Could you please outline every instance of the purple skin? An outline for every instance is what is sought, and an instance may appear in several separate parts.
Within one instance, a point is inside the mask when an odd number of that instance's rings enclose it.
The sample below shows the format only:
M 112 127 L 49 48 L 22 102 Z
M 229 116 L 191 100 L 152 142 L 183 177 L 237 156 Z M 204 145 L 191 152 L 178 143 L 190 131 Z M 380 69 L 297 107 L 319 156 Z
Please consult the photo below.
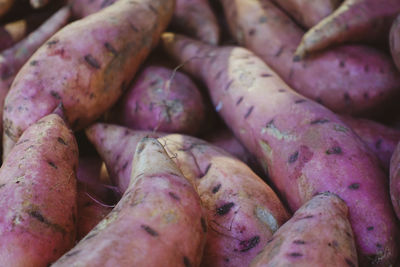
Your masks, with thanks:
M 396 148 L 391 159 L 390 166 L 390 194 L 393 206 L 397 216 L 400 220 L 400 143 L 399 143 Z
M 354 267 L 358 266 L 357 254 L 351 226 L 348 220 L 348 209 L 344 201 L 333 194 L 326 192 L 317 195 L 297 210 L 293 217 L 282 226 L 278 230 L 268 242 L 263 250 L 252 262 L 251 267 L 284 267 L 291 266 L 302 267 L 317 266 L 344 267 L 342 266 Z
M 207 86 L 216 109 L 235 135 L 248 150 L 257 157 L 260 163 L 289 205 L 292 211 L 296 211 L 299 207 L 320 192 L 330 191 L 341 197 L 349 207 L 350 219 L 355 235 L 360 261 L 364 264 L 376 264 L 382 266 L 393 264 L 398 255 L 398 247 L 396 243 L 398 235 L 398 227 L 390 202 L 385 175 L 377 159 L 354 132 L 349 129 L 334 113 L 320 105 L 296 93 L 286 84 L 260 59 L 246 49 L 237 47 L 216 48 L 183 36 L 166 33 L 162 37 L 163 46 L 168 54 L 180 62 L 185 62 L 184 70 L 204 82 Z
M 194 137 L 176 134 L 170 134 L 158 139 L 170 156 L 188 179 L 197 186 L 197 190 L 208 213 L 208 219 L 210 227 L 202 263 L 203 267 L 232 266 L 247 266 L 262 248 L 262 244 L 266 242 L 278 228 L 288 219 L 289 215 L 274 191 L 242 162 L 218 148 Z M 110 173 L 118 175 L 115 179 L 120 188 L 121 192 L 125 191 L 131 175 L 124 170 L 132 170 L 132 153 L 139 142 L 146 134 L 145 132 L 133 131 L 120 126 L 97 123 L 87 129 L 88 138 L 95 146 L 109 168 Z
M 114 121 L 131 129 L 183 133 L 193 135 L 198 133 L 205 119 L 205 109 L 202 97 L 196 85 L 191 81 L 189 77 L 180 72 L 173 72 L 173 70 L 164 67 L 152 66 L 146 66 L 139 75 L 131 87 L 116 105 L 115 113 L 113 115 Z

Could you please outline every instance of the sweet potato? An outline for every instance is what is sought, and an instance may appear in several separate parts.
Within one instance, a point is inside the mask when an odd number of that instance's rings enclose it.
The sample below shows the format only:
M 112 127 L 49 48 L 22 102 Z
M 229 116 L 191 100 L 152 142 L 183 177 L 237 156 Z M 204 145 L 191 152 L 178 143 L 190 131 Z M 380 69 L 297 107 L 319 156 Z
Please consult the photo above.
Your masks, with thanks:
M 385 175 L 379 164 L 378 160 L 354 132 L 350 130 L 334 113 L 320 105 L 296 93 L 275 74 L 262 60 L 246 49 L 237 47 L 226 47 L 216 48 L 182 36 L 167 33 L 162 36 L 163 48 L 179 62 L 185 62 L 183 69 L 204 82 L 208 88 L 214 105 L 226 123 L 245 147 L 254 154 L 282 195 L 287 201 L 293 212 L 319 192 L 329 191 L 339 195 L 349 206 L 350 220 L 356 239 L 360 260 L 365 265 L 372 262 L 382 266 L 393 264 L 398 254 L 397 240 L 398 230 L 394 214 L 390 204 Z
M 400 142 L 396 147 L 395 151 L 393 153 L 390 163 L 390 192 L 392 203 L 393 206 L 397 216 L 400 220 Z
M 300 59 L 310 53 L 333 46 L 338 44 L 359 41 L 369 41 L 386 40 L 392 23 L 395 18 L 400 11 L 400 1 L 396 0 L 345 0 L 336 11 L 309 30 L 304 36 L 295 53 Z
M 339 267 L 346 266 L 358 267 L 357 255 L 351 226 L 348 220 L 348 209 L 345 202 L 332 193 L 323 193 L 314 197 L 300 208 L 289 221 L 284 224 L 273 236 L 268 242 L 264 249 L 252 262 L 251 267 L 282 266 L 335 266 Z
M 205 250 L 203 257 L 202 266 L 248 266 L 251 260 L 262 248 L 262 244 L 266 242 L 272 235 L 288 218 L 288 214 L 275 193 L 254 173 L 244 163 L 220 149 L 196 138 L 177 134 L 171 134 L 159 139 L 160 143 L 163 144 L 168 153 L 188 179 L 197 186 L 198 192 L 208 212 L 208 219 L 211 230 L 208 234 Z M 122 169 L 132 169 L 131 162 L 133 155 L 131 151 L 146 133 L 129 130 L 123 127 L 104 124 L 95 124 L 87 130 L 88 137 L 94 144 L 109 168 L 110 172 L 119 175 L 115 178 L 122 192 L 126 189 L 124 186 L 130 179 Z
M 341 0 L 321 0 L 317 1 L 311 0 L 272 0 L 290 14 L 296 21 L 306 28 L 310 28 L 315 25 L 319 23 L 322 19 L 334 12 L 336 8 L 340 5 Z
M 160 266 L 170 267 L 181 266 L 199 266 L 201 259 L 207 231 L 207 225 L 204 212 L 197 192 L 168 156 L 161 144 L 154 139 L 147 138 L 141 141 L 136 149 L 132 175 L 129 187 L 118 204 L 108 216 L 102 221 L 74 248 L 57 261 L 53 266 L 147 266 L 151 267 Z
M 207 0 L 176 0 L 176 6 L 173 18 L 171 24 L 173 29 L 191 36 L 202 41 L 216 46 L 219 42 L 219 35 L 220 35 L 218 23 L 216 17 L 213 12 Z
M 71 0 L 68 2 L 70 2 L 72 10 L 73 17 L 74 17 L 78 19 L 85 17 L 89 15 L 97 12 L 104 8 L 109 6 L 115 3 L 118 0 Z
M 4 100 L 11 85 L 15 77 L 20 69 L 28 60 L 36 50 L 39 47 L 56 32 L 67 23 L 70 15 L 70 10 L 68 7 L 64 7 L 57 12 L 45 22 L 35 31 L 9 49 L 3 51 L 0 55 L 0 116 L 2 119 L 4 103 Z M 3 124 L 1 119 L 0 124 L 0 131 L 3 132 Z M 35 63 L 32 60 L 30 64 Z
M 361 119 L 348 116 L 340 116 L 341 120 L 346 124 L 351 127 L 354 131 L 370 149 L 372 151 L 377 155 L 380 161 L 383 168 L 389 172 L 390 160 L 395 149 L 397 145 L 400 140 L 400 131 L 396 129 L 386 126 L 377 122 L 365 119 Z
M 57 114 L 51 114 L 29 127 L 23 134 L 0 169 L 0 203 L 1 207 L 0 214 L 0 266 L 47 266 L 62 255 L 74 245 L 76 234 L 76 218 L 77 213 L 76 194 L 76 169 L 78 162 L 78 150 L 75 138 L 62 119 Z
M 0 0 L 0 17 L 4 16 L 10 9 L 13 5 L 15 1 L 16 0 Z
M 174 4 L 174 0 L 143 0 L 137 1 L 121 0 L 116 3 L 96 13 L 68 25 L 50 38 L 31 58 L 29 63 L 24 65 L 15 79 L 6 98 L 3 117 L 4 128 L 3 135 L 3 159 L 6 156 L 23 131 L 29 126 L 50 112 L 62 101 L 68 120 L 74 131 L 82 129 L 98 118 L 115 103 L 127 86 L 140 65 L 158 41 L 160 35 L 167 25 L 172 15 Z
M 391 28 L 390 33 L 390 48 L 392 57 L 398 69 L 400 70 L 400 14 L 395 20 Z
M 318 102 L 338 113 L 357 114 L 366 114 L 375 108 L 381 106 L 395 95 L 400 87 L 400 76 L 390 58 L 382 52 L 370 47 L 355 45 L 342 46 L 317 55 L 300 62 L 293 62 L 293 54 L 304 32 L 285 14 L 281 11 L 268 0 L 256 0 L 252 1 L 238 0 L 233 2 L 229 0 L 221 0 L 232 33 L 239 43 L 255 53 L 265 61 L 288 85 L 301 94 Z
M 113 122 L 126 126 L 132 129 L 182 133 L 194 135 L 198 133 L 204 123 L 205 115 L 205 109 L 202 97 L 199 90 L 189 77 L 178 71 L 174 71 L 165 67 L 151 66 L 145 66 L 132 85 L 122 97 L 120 102 L 116 104 Z

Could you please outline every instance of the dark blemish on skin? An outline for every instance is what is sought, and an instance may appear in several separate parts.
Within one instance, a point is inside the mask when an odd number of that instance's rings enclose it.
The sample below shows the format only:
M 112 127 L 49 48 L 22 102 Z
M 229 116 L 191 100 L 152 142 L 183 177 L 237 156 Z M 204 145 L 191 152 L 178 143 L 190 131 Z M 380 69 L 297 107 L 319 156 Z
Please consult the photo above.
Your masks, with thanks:
M 40 212 L 38 211 L 32 210 L 34 211 L 30 211 L 29 214 L 29 215 L 43 223 L 47 222 L 46 221 L 46 220 Z
M 215 194 L 220 190 L 221 186 L 221 184 L 216 185 L 218 186 L 213 187 L 212 192 L 214 194 Z
M 282 93 L 287 91 L 284 89 L 280 89 L 277 91 Z
M 340 61 L 339 64 L 339 65 L 341 68 L 345 67 L 345 62 L 344 61 Z
M 373 226 L 370 226 L 366 228 L 368 230 L 366 231 L 370 231 L 374 230 L 374 227 Z
M 58 169 L 58 168 L 54 162 L 50 161 L 46 162 L 51 166 L 56 169 Z
M 89 99 L 93 99 L 95 97 L 94 93 L 90 93 L 89 98 Z
M 95 233 L 89 234 L 89 235 L 85 237 L 85 241 L 86 240 L 90 239 L 96 236 L 97 235 L 96 231 Z
M 169 192 L 169 195 L 174 199 L 178 201 L 180 200 L 180 197 L 174 193 L 173 192 Z
M 146 225 L 141 225 L 141 228 L 144 230 L 152 236 L 157 236 L 159 235 L 155 230 L 150 227 Z
M 297 150 L 296 152 L 291 155 L 290 156 L 288 160 L 289 163 L 295 163 L 293 162 L 297 161 L 299 153 Z
M 209 163 L 206 168 L 202 176 L 202 177 L 206 176 L 212 165 L 213 164 Z
M 159 81 L 157 80 L 152 81 L 149 85 L 151 86 L 149 87 L 152 87 L 158 84 Z
M 296 240 L 292 242 L 295 244 L 305 244 L 305 241 L 301 240 Z
M 382 248 L 383 247 L 382 244 L 378 243 L 376 243 L 376 247 L 378 248 Z
M 320 104 L 323 104 L 323 102 L 321 98 L 318 97 L 314 100 Z
M 303 256 L 303 254 L 296 252 L 292 252 L 294 253 L 287 254 L 291 257 L 296 257 L 294 258 L 301 257 Z
M 156 15 L 158 15 L 157 9 L 150 4 L 148 4 L 149 9 Z
M 353 267 L 357 266 L 351 261 L 351 260 L 346 258 L 345 260 L 348 266 Z
M 251 36 L 253 36 L 255 34 L 256 30 L 254 29 L 250 29 L 248 34 Z
M 122 170 L 125 170 L 128 165 L 128 161 L 122 166 Z
M 216 80 L 220 78 L 222 74 L 223 71 L 222 70 L 218 72 L 215 78 Z
M 6 184 L 0 184 L 0 188 L 4 187 Z
M 259 19 L 259 23 L 263 23 L 267 22 L 267 17 L 265 16 L 261 16 Z
M 301 100 L 297 100 L 296 99 L 295 104 L 303 103 L 307 101 L 304 99 L 299 99 Z
M 328 155 L 336 154 L 337 155 L 342 154 L 342 149 L 340 148 L 342 147 L 336 146 L 334 147 L 333 147 L 327 150 L 326 153 Z
M 257 246 L 260 241 L 260 237 L 259 236 L 255 236 L 248 240 L 241 241 L 239 245 L 243 247 L 245 247 L 239 251 L 241 252 L 246 252 L 253 248 Z
M 31 60 L 29 64 L 32 66 L 36 66 L 38 62 L 37 60 L 32 60 L 32 62 Z
M 347 93 L 346 92 L 343 96 L 344 98 L 345 104 L 351 104 L 351 99 L 349 94 Z
M 61 137 L 58 137 L 57 140 L 58 142 L 64 145 L 68 145 L 67 144 Z
M 382 142 L 383 140 L 382 139 L 378 139 L 375 144 L 376 149 L 380 149 L 381 147 Z
M 139 30 L 135 25 L 130 22 L 129 21 L 130 28 L 137 33 L 138 31 L 139 33 Z
M 232 202 L 225 204 L 222 206 L 217 208 L 216 212 L 217 214 L 222 216 L 223 215 L 227 214 L 235 204 Z
M 202 216 L 201 218 L 201 224 L 203 232 L 206 233 L 207 231 L 207 225 L 205 220 Z
M 277 57 L 279 57 L 282 53 L 284 50 L 284 46 L 281 46 L 277 52 L 274 56 Z
M 96 69 L 100 69 L 101 67 L 101 66 L 97 60 L 90 54 L 88 54 L 84 56 L 85 61 L 92 67 Z
M 261 77 L 269 77 L 273 76 L 270 74 L 265 73 L 261 74 Z
M 229 81 L 225 88 L 225 91 L 229 89 L 232 84 L 233 84 L 234 80 L 233 79 Z
M 224 258 L 225 263 L 226 262 L 229 262 L 230 261 L 229 258 Z
M 348 232 L 347 231 L 345 232 L 348 237 L 352 237 L 352 235 Z
M 369 99 L 369 94 L 368 93 L 364 93 L 363 95 L 364 99 L 367 99 L 365 100 Z
M 185 267 L 192 267 L 192 266 L 189 259 L 185 256 L 183 258 L 183 262 Z
M 242 102 L 243 98 L 244 97 L 241 97 L 237 100 L 236 105 L 237 106 Z
M 355 183 L 351 184 L 348 188 L 352 190 L 356 190 L 360 188 L 360 184 L 358 183 Z
M 51 46 L 56 44 L 60 41 L 58 40 L 53 40 L 49 41 L 46 43 L 48 46 L 48 47 L 52 47 Z
M 244 117 L 244 119 L 247 119 L 251 114 L 254 108 L 254 106 L 251 106 L 246 113 Z
M 117 51 L 110 43 L 106 42 L 105 44 L 104 42 L 104 47 L 115 56 L 119 53 Z
M 75 255 L 81 252 L 78 250 L 74 250 L 76 251 L 72 251 L 64 255 L 67 257 L 70 257 Z
M 50 95 L 55 98 L 59 100 L 61 99 L 61 97 L 58 93 L 54 91 L 50 91 Z
M 317 119 L 310 122 L 311 125 L 318 124 L 322 124 L 327 123 L 330 121 L 326 119 Z
M 137 150 L 138 154 L 139 154 L 144 150 L 145 146 L 145 144 L 141 143 Z
M 309 215 L 307 216 L 296 219 L 298 220 L 296 221 L 306 219 L 310 219 L 314 217 L 313 215 Z
M 369 72 L 369 65 L 365 65 L 364 67 L 364 71 L 367 72 Z

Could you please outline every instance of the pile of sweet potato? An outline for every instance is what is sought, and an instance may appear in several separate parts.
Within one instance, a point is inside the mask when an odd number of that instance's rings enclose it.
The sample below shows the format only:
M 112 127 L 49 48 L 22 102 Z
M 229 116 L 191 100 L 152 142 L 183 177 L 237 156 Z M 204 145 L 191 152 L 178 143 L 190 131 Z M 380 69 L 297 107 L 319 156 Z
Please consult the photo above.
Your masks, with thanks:
M 400 262 L 400 112 L 397 103 L 400 98 L 400 1 L 392 0 L 124 0 L 0 0 L 0 121 L 2 164 L 0 170 L 0 266 L 151 266 L 182 267 L 308 266 L 399 266 Z

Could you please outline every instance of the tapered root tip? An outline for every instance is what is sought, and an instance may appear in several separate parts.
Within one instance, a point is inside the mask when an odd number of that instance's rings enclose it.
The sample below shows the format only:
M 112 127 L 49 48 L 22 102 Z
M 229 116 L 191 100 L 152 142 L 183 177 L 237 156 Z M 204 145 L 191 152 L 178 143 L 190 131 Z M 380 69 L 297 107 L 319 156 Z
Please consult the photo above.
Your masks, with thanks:
M 296 50 L 294 54 L 293 60 L 294 62 L 298 62 L 302 60 L 306 57 L 307 53 L 307 52 L 302 45 L 301 43 Z

